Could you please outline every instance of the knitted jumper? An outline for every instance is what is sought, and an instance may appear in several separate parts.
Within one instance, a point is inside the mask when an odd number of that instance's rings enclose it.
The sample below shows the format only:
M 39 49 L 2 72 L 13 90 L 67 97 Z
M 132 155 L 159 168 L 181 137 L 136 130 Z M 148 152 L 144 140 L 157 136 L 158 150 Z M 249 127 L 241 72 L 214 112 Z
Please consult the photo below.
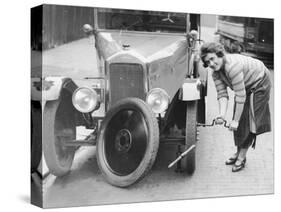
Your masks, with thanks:
M 224 60 L 225 63 L 223 68 L 219 71 L 214 71 L 212 75 L 216 87 L 217 93 L 217 98 L 219 99 L 223 97 L 229 98 L 228 97 L 227 87 L 230 87 L 235 93 L 235 103 L 240 104 L 244 104 L 246 99 L 246 93 L 256 86 L 260 81 L 264 75 L 265 71 L 268 71 L 264 64 L 259 60 L 246 56 L 238 54 L 226 54 Z

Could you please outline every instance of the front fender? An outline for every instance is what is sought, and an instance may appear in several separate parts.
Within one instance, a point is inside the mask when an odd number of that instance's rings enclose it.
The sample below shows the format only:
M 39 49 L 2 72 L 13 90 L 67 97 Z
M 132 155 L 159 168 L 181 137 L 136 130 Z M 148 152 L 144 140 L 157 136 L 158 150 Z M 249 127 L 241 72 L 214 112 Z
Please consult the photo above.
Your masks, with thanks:
M 62 77 L 46 77 L 44 78 L 32 78 L 31 81 L 31 99 L 35 101 L 43 101 L 58 100 L 61 95 L 63 89 L 66 89 L 72 93 L 77 87 L 77 86 L 71 79 Z
M 186 78 L 184 82 L 180 91 L 179 99 L 183 101 L 190 101 L 199 100 L 201 97 L 201 87 L 202 85 L 200 79 L 192 79 Z

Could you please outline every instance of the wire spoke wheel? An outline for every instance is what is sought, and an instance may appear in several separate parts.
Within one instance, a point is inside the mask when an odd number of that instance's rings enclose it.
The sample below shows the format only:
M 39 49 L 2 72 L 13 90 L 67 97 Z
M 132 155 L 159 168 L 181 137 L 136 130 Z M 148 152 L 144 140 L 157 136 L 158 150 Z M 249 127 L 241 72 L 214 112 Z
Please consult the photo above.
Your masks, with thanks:
M 149 107 L 142 100 L 134 98 L 129 98 L 120 101 L 109 111 L 101 127 L 100 133 L 97 146 L 97 157 L 99 166 L 107 181 L 115 186 L 124 187 L 128 186 L 140 180 L 149 171 L 153 164 L 158 150 L 159 142 L 159 132 L 157 120 Z

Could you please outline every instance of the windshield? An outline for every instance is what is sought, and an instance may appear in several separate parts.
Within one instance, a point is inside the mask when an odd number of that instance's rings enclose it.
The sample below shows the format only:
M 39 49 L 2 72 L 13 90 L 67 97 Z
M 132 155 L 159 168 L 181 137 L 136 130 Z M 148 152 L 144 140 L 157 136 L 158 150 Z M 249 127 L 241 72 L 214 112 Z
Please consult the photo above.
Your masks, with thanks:
M 144 11 L 132 10 L 110 9 L 104 9 L 98 8 L 98 28 L 103 29 L 117 30 L 138 31 L 154 32 L 177 33 L 186 33 L 186 13 L 170 13 L 166 12 Z

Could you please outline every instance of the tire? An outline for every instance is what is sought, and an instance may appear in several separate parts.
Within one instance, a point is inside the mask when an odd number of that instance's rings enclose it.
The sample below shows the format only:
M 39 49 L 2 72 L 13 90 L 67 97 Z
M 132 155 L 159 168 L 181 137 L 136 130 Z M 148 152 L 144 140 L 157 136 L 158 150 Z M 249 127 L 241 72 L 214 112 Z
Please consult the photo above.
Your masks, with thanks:
M 65 103 L 60 102 L 59 100 L 45 102 L 46 104 L 44 109 L 43 124 L 43 147 L 45 160 L 50 172 L 51 173 L 56 176 L 62 176 L 66 174 L 70 171 L 74 156 L 76 148 L 74 147 L 68 147 L 64 146 L 62 142 L 76 139 L 76 130 L 74 112 L 70 105 Z
M 127 187 L 141 180 L 146 175 L 153 165 L 158 151 L 159 143 L 159 127 L 155 115 L 143 100 L 135 98 L 127 98 L 120 101 L 108 111 L 107 115 L 102 123 L 98 138 L 97 147 L 97 161 L 100 169 L 107 182 L 118 187 Z
M 187 102 L 186 115 L 186 120 L 185 139 L 185 144 L 182 148 L 182 152 L 189 148 L 191 146 L 195 144 L 196 144 L 197 138 L 197 106 L 198 102 L 196 101 L 190 101 L 192 102 Z M 186 173 L 190 175 L 194 173 L 196 166 L 196 148 L 193 148 L 181 161 L 181 165 L 184 173 Z
M 34 171 L 37 169 L 41 161 L 42 155 L 42 116 L 41 105 L 39 101 L 32 101 L 31 104 L 31 170 Z

